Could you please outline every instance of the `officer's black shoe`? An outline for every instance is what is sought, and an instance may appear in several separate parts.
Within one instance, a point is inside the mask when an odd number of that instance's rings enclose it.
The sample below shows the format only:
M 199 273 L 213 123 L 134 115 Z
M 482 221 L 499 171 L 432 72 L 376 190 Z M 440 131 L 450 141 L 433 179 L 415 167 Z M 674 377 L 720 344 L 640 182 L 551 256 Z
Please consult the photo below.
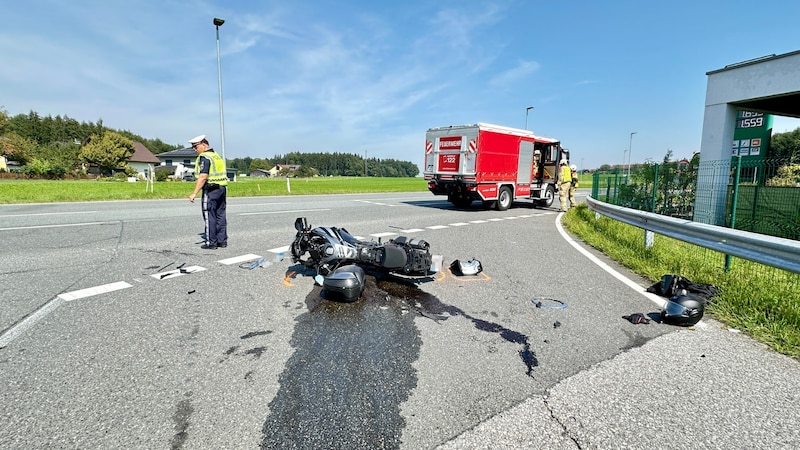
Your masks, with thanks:
M 210 245 L 204 244 L 199 248 L 204 249 L 213 250 L 217 249 L 217 246 L 215 245 Z
M 217 247 L 221 248 L 225 248 L 227 247 L 227 243 L 223 243 L 225 244 L 218 244 Z

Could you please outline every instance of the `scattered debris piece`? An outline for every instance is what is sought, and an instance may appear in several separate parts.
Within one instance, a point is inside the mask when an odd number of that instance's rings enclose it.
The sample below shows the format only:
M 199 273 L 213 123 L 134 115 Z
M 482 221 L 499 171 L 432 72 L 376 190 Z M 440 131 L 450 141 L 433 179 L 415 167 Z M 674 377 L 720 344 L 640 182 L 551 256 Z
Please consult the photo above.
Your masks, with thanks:
M 626 316 L 622 316 L 622 318 L 627 320 L 631 322 L 633 324 L 648 324 L 650 323 L 650 319 L 646 317 L 643 313 L 636 313 Z
M 559 328 L 561 325 L 562 324 L 558 321 L 555 321 L 553 325 L 554 328 Z
M 663 297 L 670 298 L 683 293 L 693 294 L 702 298 L 705 303 L 709 303 L 719 292 L 719 287 L 709 284 L 695 283 L 684 277 L 672 274 L 667 274 L 662 276 L 661 280 L 647 289 L 647 292 L 654 293 Z
M 174 264 L 175 263 L 174 261 L 162 267 L 158 268 L 157 272 L 161 272 L 162 271 L 168 267 Z
M 471 260 L 464 262 L 458 260 L 454 260 L 449 267 L 451 271 L 454 275 L 460 276 L 469 275 L 475 275 L 482 272 L 482 265 L 477 259 L 473 258 Z
M 541 298 L 537 299 L 535 298 L 531 300 L 531 301 L 536 308 L 557 309 L 562 309 L 567 307 L 567 303 L 556 299 L 548 298 Z
M 197 291 L 193 289 L 193 290 L 188 291 L 187 294 L 191 294 L 196 292 Z

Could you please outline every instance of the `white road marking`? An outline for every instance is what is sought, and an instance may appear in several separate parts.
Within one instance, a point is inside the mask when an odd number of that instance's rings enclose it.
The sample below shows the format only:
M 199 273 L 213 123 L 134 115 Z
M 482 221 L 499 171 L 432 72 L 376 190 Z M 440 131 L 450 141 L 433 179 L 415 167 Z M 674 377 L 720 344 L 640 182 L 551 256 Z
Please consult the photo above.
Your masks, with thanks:
M 20 217 L 41 216 L 60 215 L 83 214 L 90 214 L 97 213 L 97 211 L 79 211 L 77 212 L 63 212 L 41 213 L 20 214 L 10 215 L 0 215 L 0 218 L 15 217 Z
M 268 252 L 279 254 L 286 253 L 288 250 L 289 252 L 290 246 L 288 245 L 286 246 L 285 246 L 268 250 Z
M 384 232 L 382 233 L 369 234 L 371 235 L 369 236 L 381 238 L 379 237 L 385 237 L 397 235 L 397 233 L 393 232 Z
M 61 305 L 64 301 L 62 298 L 57 297 L 47 303 L 39 309 L 11 328 L 5 333 L 0 336 L 0 348 L 4 348 L 15 339 L 23 333 L 34 326 L 37 322 Z
M 631 288 L 652 301 L 660 307 L 666 303 L 666 299 L 646 291 L 646 289 L 623 275 L 612 268 L 587 250 L 580 246 L 563 228 L 561 224 L 561 219 L 563 212 L 556 217 L 556 227 L 564 239 L 591 261 L 610 274 Z
M 115 291 L 131 287 L 133 286 L 128 283 L 123 281 L 112 283 L 104 285 L 83 289 L 62 294 L 59 294 L 57 297 L 65 301 L 71 301 L 96 295 Z
M 415 233 L 425 231 L 424 229 L 417 228 L 414 228 L 410 229 L 400 230 L 401 232 L 406 233 Z
M 249 261 L 254 261 L 262 257 L 260 255 L 252 254 L 248 254 L 240 256 L 224 259 L 216 262 L 226 265 L 230 265 L 244 262 Z
M 487 221 L 485 220 L 474 220 L 470 221 L 470 223 L 475 224 L 483 223 L 487 223 Z
M 426 227 L 427 229 L 436 230 L 449 228 L 448 226 L 444 225 L 436 225 L 432 226 Z
M 28 226 L 18 227 L 14 227 L 0 228 L 0 231 L 20 230 L 37 229 L 51 228 L 68 227 L 83 226 L 100 225 L 104 225 L 115 224 L 119 222 L 89 222 L 87 223 L 64 224 L 50 225 Z
M 502 221 L 506 219 L 503 218 L 492 218 L 488 219 L 488 221 L 496 222 L 498 221 Z
M 456 227 L 468 225 L 470 224 L 465 222 L 460 222 L 458 223 L 454 223 L 448 224 L 451 226 Z

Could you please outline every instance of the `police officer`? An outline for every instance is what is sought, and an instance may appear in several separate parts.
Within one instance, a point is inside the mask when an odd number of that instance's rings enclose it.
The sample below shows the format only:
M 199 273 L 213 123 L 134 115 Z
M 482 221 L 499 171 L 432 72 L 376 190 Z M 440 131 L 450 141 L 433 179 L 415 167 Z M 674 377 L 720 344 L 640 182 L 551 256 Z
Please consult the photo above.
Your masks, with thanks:
M 206 241 L 200 248 L 213 250 L 219 247 L 227 247 L 226 195 L 228 182 L 225 161 L 210 147 L 205 135 L 200 135 L 188 141 L 198 154 L 195 164 L 195 170 L 196 184 L 193 192 L 188 198 L 193 204 L 198 192 L 202 191 L 202 211 L 204 216 Z
M 561 159 L 560 161 L 558 185 L 560 206 L 559 212 L 566 212 L 569 208 L 567 201 L 572 182 L 571 171 L 567 159 Z

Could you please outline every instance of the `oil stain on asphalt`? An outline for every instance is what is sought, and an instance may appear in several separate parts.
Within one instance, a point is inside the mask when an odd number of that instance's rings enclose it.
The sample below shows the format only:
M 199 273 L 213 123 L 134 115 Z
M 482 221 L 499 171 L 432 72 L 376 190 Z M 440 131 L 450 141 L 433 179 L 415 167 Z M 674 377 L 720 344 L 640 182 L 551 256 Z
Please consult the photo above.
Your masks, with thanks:
M 422 341 L 414 322 L 418 314 L 439 322 L 453 316 L 461 316 L 471 321 L 478 330 L 499 334 L 506 341 L 520 345 L 519 355 L 530 376 L 538 363 L 526 336 L 495 323 L 473 317 L 456 307 L 444 304 L 412 283 L 397 278 L 368 276 L 366 288 L 360 300 L 354 303 L 341 303 L 325 300 L 321 288 L 316 285 L 306 298 L 307 311 L 299 316 L 290 343 L 295 350 L 279 379 L 280 388 L 269 406 L 269 412 L 262 430 L 262 448 L 399 448 L 405 423 L 400 410 L 418 381 L 413 364 L 418 357 Z

